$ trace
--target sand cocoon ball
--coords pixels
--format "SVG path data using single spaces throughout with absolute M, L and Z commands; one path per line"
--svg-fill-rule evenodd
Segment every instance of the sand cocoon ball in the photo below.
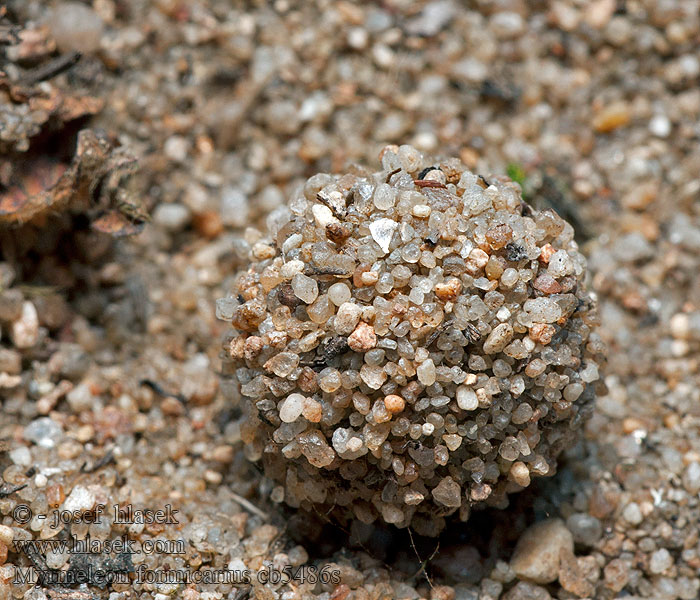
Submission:
M 551 210 L 538 212 L 522 201 L 519 185 L 504 177 L 482 177 L 470 172 L 458 159 L 427 159 L 411 146 L 389 146 L 382 151 L 380 172 L 356 170 L 343 176 L 315 175 L 281 208 L 269 215 L 266 234 L 247 231 L 251 261 L 230 297 L 220 301 L 219 314 L 229 318 L 236 331 L 225 341 L 226 370 L 239 382 L 246 418 L 241 432 L 248 458 L 263 463 L 265 474 L 275 482 L 272 499 L 342 520 L 383 521 L 433 536 L 444 527 L 446 516 L 456 513 L 465 521 L 474 505 L 507 506 L 507 494 L 527 487 L 534 476 L 554 474 L 559 452 L 576 441 L 576 433 L 592 411 L 601 343 L 592 330 L 596 321 L 592 296 L 584 289 L 585 259 L 579 252 L 572 227 Z

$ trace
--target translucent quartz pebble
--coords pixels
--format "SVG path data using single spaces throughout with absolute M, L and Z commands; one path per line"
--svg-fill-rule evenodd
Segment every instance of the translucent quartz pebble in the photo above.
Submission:
M 220 298 L 216 300 L 216 317 L 221 320 L 230 322 L 233 318 L 234 311 L 239 304 L 238 300 L 234 297 L 228 296 L 224 298 Z
M 518 317 L 518 321 L 524 325 L 529 327 L 533 323 L 555 323 L 562 315 L 562 310 L 555 300 L 550 298 L 542 297 L 540 298 L 530 299 L 525 302 L 523 306 L 523 310 Z
M 385 211 L 393 207 L 396 199 L 396 192 L 389 184 L 380 184 L 375 188 L 373 202 L 377 209 Z
M 574 265 L 573 261 L 565 250 L 559 250 L 552 255 L 549 260 L 548 270 L 548 274 L 555 278 L 562 277 L 572 274 L 574 270 Z
M 299 365 L 299 355 L 288 352 L 283 352 L 274 356 L 266 363 L 265 367 L 279 377 L 286 377 Z
M 307 304 L 310 304 L 314 302 L 318 296 L 319 293 L 317 281 L 301 273 L 297 273 L 292 280 L 292 288 L 295 295 L 301 300 Z
M 60 3 L 54 10 L 49 21 L 52 35 L 62 52 L 77 51 L 86 54 L 92 53 L 99 49 L 100 42 L 104 27 L 102 20 L 98 14 L 89 7 L 76 1 Z
M 370 232 L 374 240 L 380 247 L 384 253 L 388 253 L 390 244 L 394 233 L 398 225 L 396 221 L 386 218 L 382 218 L 372 222 L 369 226 Z
M 361 439 L 352 429 L 338 428 L 333 433 L 332 443 L 333 447 L 338 454 L 342 458 L 346 460 L 352 460 L 365 455 L 368 451 Z
M 432 359 L 426 359 L 416 370 L 417 376 L 420 383 L 426 386 L 432 385 L 436 379 L 436 371 L 435 366 Z
M 299 436 L 298 441 L 302 453 L 307 459 L 311 465 L 319 468 L 328 466 L 335 459 L 335 453 L 332 448 L 328 445 L 324 436 L 317 430 L 309 430 Z
M 40 417 L 29 424 L 24 430 L 23 436 L 26 440 L 34 443 L 39 446 L 46 448 L 54 448 L 63 437 L 63 431 L 60 425 L 55 421 L 49 417 Z
M 383 368 L 379 367 L 372 367 L 368 365 L 363 365 L 360 371 L 360 375 L 364 383 L 372 389 L 377 390 L 383 385 L 387 378 L 387 375 Z
M 432 490 L 432 494 L 436 501 L 448 507 L 459 507 L 461 504 L 461 489 L 458 483 L 457 484 L 452 477 L 448 476 L 441 480 L 439 484 Z

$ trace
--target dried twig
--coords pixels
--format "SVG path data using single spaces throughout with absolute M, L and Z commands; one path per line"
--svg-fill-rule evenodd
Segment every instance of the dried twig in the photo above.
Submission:
M 14 486 L 7 484 L 3 484 L 0 488 L 0 498 L 4 498 L 9 496 L 12 494 L 25 488 L 29 484 L 23 484 Z
M 176 399 L 184 405 L 188 404 L 187 403 L 187 399 L 181 394 L 171 393 L 166 390 L 158 383 L 154 381 L 147 379 L 140 380 L 140 384 L 146 386 L 150 388 L 159 395 L 165 397 L 171 397 Z
M 109 464 L 115 461 L 114 453 L 114 449 L 110 448 L 105 454 L 90 467 L 85 468 L 87 463 L 83 463 L 80 469 L 81 473 L 92 473 Z
M 420 564 L 419 570 L 413 575 L 412 579 L 414 579 L 422 573 L 432 590 L 434 588 L 433 584 L 426 571 L 426 567 L 429 562 L 436 556 L 439 551 L 439 541 L 434 550 L 428 559 L 422 560 L 418 552 L 413 539 L 411 528 L 410 527 L 407 529 L 412 547 L 417 558 Z
M 419 179 L 412 181 L 416 187 L 427 188 L 438 188 L 445 189 L 446 185 L 438 181 L 432 180 L 424 180 Z
M 20 84 L 30 86 L 42 81 L 52 78 L 69 69 L 77 63 L 82 56 L 80 52 L 74 51 L 56 58 L 46 63 L 26 72 L 20 79 Z
M 256 506 L 248 500 L 238 494 L 234 492 L 230 492 L 234 500 L 241 506 L 250 512 L 254 513 L 265 521 L 269 521 L 269 515 Z

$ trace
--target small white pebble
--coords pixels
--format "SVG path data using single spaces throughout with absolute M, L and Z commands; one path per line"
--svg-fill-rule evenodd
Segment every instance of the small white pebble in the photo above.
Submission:
M 330 286 L 328 290 L 328 296 L 332 303 L 339 307 L 346 302 L 350 301 L 352 296 L 350 289 L 346 283 L 339 282 Z
M 685 340 L 678 340 L 676 339 L 671 341 L 671 352 L 672 356 L 677 357 L 681 357 L 686 356 L 690 349 L 689 343 Z
M 248 569 L 247 565 L 239 558 L 231 560 L 228 564 L 228 569 L 231 571 L 235 571 L 241 573 L 247 571 Z
M 12 462 L 16 465 L 23 467 L 28 467 L 31 463 L 31 454 L 29 449 L 25 446 L 19 446 L 9 452 L 9 457 Z
M 479 248 L 474 248 L 469 254 L 469 258 L 472 263 L 478 268 L 484 268 L 488 262 L 490 256 L 484 251 Z
M 282 265 L 280 269 L 280 274 L 284 280 L 288 280 L 292 279 L 296 274 L 300 273 L 304 270 L 305 266 L 304 262 L 300 260 L 296 259 L 288 262 Z
M 209 483 L 216 485 L 220 484 L 223 478 L 222 474 L 217 471 L 210 469 L 206 469 L 204 472 L 204 479 Z
M 691 462 L 687 467 L 683 475 L 682 481 L 685 488 L 690 494 L 697 494 L 700 490 L 700 462 Z
M 369 40 L 369 36 L 366 30 L 360 27 L 356 27 L 351 29 L 348 33 L 347 37 L 347 41 L 349 46 L 356 50 L 362 50 L 366 48 Z
M 309 559 L 309 555 L 303 546 L 294 546 L 288 553 L 290 563 L 294 566 L 299 566 L 306 563 Z
M 399 147 L 399 152 L 398 154 L 403 170 L 409 173 L 417 171 L 420 167 L 423 158 L 418 150 L 410 145 L 404 144 Z
M 430 216 L 431 212 L 431 207 L 427 205 L 423 204 L 413 205 L 412 212 L 413 216 L 420 218 L 426 218 Z
M 557 302 L 550 298 L 540 297 L 542 298 L 533 298 L 526 300 L 523 306 L 523 313 L 519 313 L 519 319 L 523 324 L 530 325 L 531 323 L 527 321 L 528 317 L 531 322 L 538 323 L 554 323 L 562 316 L 562 312 L 561 308 Z
M 470 386 L 474 385 L 477 381 L 477 376 L 473 373 L 468 373 L 465 378 L 465 379 L 463 383 L 468 386 Z
M 362 440 L 358 437 L 352 437 L 346 444 L 347 451 L 352 452 L 357 452 L 362 448 L 363 444 Z
M 671 333 L 674 338 L 683 340 L 688 339 L 690 328 L 689 329 L 690 320 L 688 314 L 684 313 L 677 313 L 670 318 L 670 329 Z
M 367 271 L 362 273 L 360 277 L 362 284 L 366 286 L 371 286 L 376 284 L 379 278 L 379 273 L 375 271 Z
M 32 302 L 26 300 L 22 305 L 22 311 L 20 317 L 11 324 L 10 334 L 13 342 L 16 347 L 20 349 L 30 348 L 37 343 L 39 334 L 39 325 L 38 314 Z
M 511 39 L 521 35 L 525 27 L 525 23 L 522 17 L 518 13 L 510 11 L 497 12 L 491 17 L 490 21 L 491 29 L 499 39 Z
M 282 250 L 285 255 L 290 251 L 300 246 L 303 239 L 303 235 L 296 233 L 289 236 L 282 245 Z
M 457 402 L 460 409 L 468 411 L 475 410 L 478 406 L 478 399 L 475 392 L 472 388 L 463 385 L 458 387 L 456 392 Z
M 327 206 L 320 204 L 314 204 L 312 208 L 312 213 L 316 222 L 318 226 L 324 228 L 331 223 L 338 222 L 338 218 L 334 217 L 332 211 Z
M 341 335 L 348 335 L 352 333 L 360 320 L 360 316 L 362 312 L 362 308 L 358 305 L 351 302 L 344 302 L 339 308 L 334 319 L 334 328 L 337 333 Z
M 74 512 L 82 512 L 91 509 L 94 505 L 96 501 L 95 494 L 85 486 L 77 485 L 72 490 L 70 494 L 65 501 L 62 508 L 67 511 Z
M 501 277 L 501 284 L 506 288 L 512 288 L 517 282 L 519 278 L 519 275 L 517 270 L 513 268 L 506 268 Z
M 636 502 L 630 502 L 624 509 L 622 515 L 625 520 L 632 525 L 638 525 L 643 521 L 643 516 L 639 506 Z
M 266 243 L 262 242 L 258 242 L 253 245 L 252 252 L 255 259 L 260 260 L 264 260 L 272 258 L 276 255 L 276 251 L 274 247 Z
M 412 144 L 417 148 L 427 152 L 434 152 L 438 144 L 438 139 L 434 132 L 430 131 L 423 131 L 416 134 L 411 140 Z
M 302 394 L 294 393 L 288 396 L 283 402 L 280 408 L 279 415 L 281 420 L 286 423 L 292 423 L 298 420 L 302 413 L 304 405 L 305 398 Z
M 652 553 L 649 563 L 649 571 L 653 574 L 658 574 L 662 573 L 668 569 L 673 565 L 673 558 L 666 548 L 662 548 Z
M 176 162 L 185 162 L 189 148 L 188 140 L 182 136 L 175 135 L 170 137 L 165 141 L 164 148 L 164 152 L 167 157 Z
M 511 312 L 507 307 L 503 306 L 497 311 L 496 316 L 501 322 L 504 322 L 508 320 L 511 316 Z
M 666 138 L 670 135 L 672 127 L 669 118 L 663 114 L 657 114 L 649 121 L 649 131 L 654 135 L 661 138 Z

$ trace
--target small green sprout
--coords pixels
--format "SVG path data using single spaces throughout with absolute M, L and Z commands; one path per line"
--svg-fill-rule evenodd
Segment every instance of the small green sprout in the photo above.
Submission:
M 506 170 L 507 175 L 514 181 L 518 183 L 523 189 L 527 178 L 527 174 L 521 164 L 515 163 L 508 163 Z

